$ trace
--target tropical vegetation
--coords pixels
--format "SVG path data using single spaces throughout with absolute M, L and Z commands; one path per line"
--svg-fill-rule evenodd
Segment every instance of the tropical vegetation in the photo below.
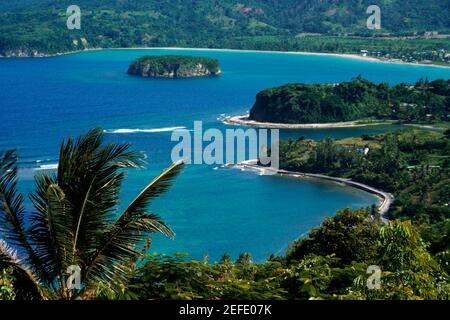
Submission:
M 391 87 L 386 83 L 375 84 L 358 76 L 350 81 L 336 84 L 290 84 L 264 90 L 257 94 L 255 103 L 251 109 L 249 119 L 261 122 L 288 123 L 317 123 L 351 121 L 364 119 L 387 120 L 395 120 L 405 123 L 421 123 L 448 122 L 450 118 L 450 80 L 439 79 L 432 81 L 421 79 L 415 84 L 402 83 Z
M 164 55 L 162 56 L 145 56 L 135 60 L 129 67 L 128 74 L 157 77 L 190 77 L 212 75 L 218 75 L 220 72 L 219 60 L 205 57 L 203 57 L 172 55 Z
M 151 255 L 146 263 L 137 269 L 129 291 L 138 293 L 140 299 L 240 299 L 244 300 L 319 299 L 351 300 L 368 299 L 448 299 L 450 291 L 448 275 L 430 253 L 415 227 L 409 222 L 395 221 L 388 225 L 384 225 L 377 219 L 370 215 L 370 210 L 362 210 L 353 211 L 346 209 L 334 216 L 325 220 L 320 227 L 311 231 L 308 236 L 293 243 L 285 256 L 272 256 L 266 263 L 253 263 L 250 254 L 243 254 L 234 262 L 226 253 L 220 261 L 213 263 L 206 261 L 197 261 L 185 256 Z M 367 285 L 371 280 L 368 272 L 370 266 L 377 266 L 381 273 L 380 289 L 369 290 Z
M 81 30 L 68 30 L 66 26 L 66 8 L 73 3 L 51 0 L 23 0 L 19 1 L 3 1 L 0 5 L 0 55 L 28 55 L 51 54 L 93 48 L 142 47 L 163 47 L 167 46 L 299 51 L 359 53 L 365 49 L 368 55 L 412 61 L 426 61 L 438 63 L 449 63 L 449 40 L 438 35 L 429 40 L 425 32 L 439 32 L 444 35 L 450 33 L 450 23 L 448 17 L 448 2 L 437 0 L 427 1 L 413 0 L 406 4 L 400 0 L 387 1 L 351 0 L 340 1 L 290 0 L 225 0 L 221 1 L 205 0 L 200 1 L 168 0 L 149 1 L 141 0 L 106 1 L 94 0 L 77 0 L 82 14 Z M 382 30 L 370 30 L 366 28 L 367 8 L 373 4 L 381 6 Z
M 446 133 L 412 129 L 377 135 L 365 135 L 359 138 L 349 138 L 337 140 L 327 139 L 318 142 L 306 140 L 301 138 L 296 141 L 290 140 L 280 144 L 280 167 L 286 169 L 295 171 L 320 173 L 338 177 L 347 178 L 376 187 L 394 194 L 395 200 L 388 214 L 391 219 L 406 219 L 411 220 L 429 246 L 428 250 L 440 261 L 443 268 L 449 272 L 449 264 L 450 198 L 450 139 Z

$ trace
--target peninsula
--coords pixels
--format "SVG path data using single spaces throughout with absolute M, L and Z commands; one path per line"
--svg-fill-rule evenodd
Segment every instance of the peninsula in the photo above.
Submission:
M 225 118 L 224 122 L 231 124 L 246 125 L 258 127 L 281 128 L 313 128 L 362 126 L 396 122 L 412 124 L 433 125 L 449 121 L 447 108 L 450 97 L 450 80 L 440 79 L 432 81 L 421 79 L 414 84 L 400 84 L 393 86 L 383 83 L 377 84 L 364 79 L 358 76 L 350 81 L 334 84 L 287 84 L 279 87 L 266 89 L 258 93 L 255 102 L 248 115 Z
M 130 65 L 127 73 L 131 75 L 135 75 L 143 77 L 164 78 L 185 78 L 198 77 L 215 76 L 221 73 L 219 61 L 215 59 L 204 57 L 185 56 L 175 55 L 165 55 L 161 56 L 145 56 L 136 60 Z

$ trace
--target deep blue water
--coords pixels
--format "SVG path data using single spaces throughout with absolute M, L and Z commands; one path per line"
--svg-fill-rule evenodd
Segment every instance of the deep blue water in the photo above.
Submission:
M 152 129 L 183 126 L 191 130 L 194 120 L 202 120 L 205 128 L 214 127 L 222 130 L 228 127 L 217 120 L 221 115 L 241 114 L 250 109 L 257 92 L 265 88 L 292 82 L 316 83 L 321 82 L 333 83 L 348 80 L 359 74 L 372 81 L 394 84 L 400 82 L 414 82 L 420 78 L 450 78 L 450 69 L 430 67 L 376 63 L 336 57 L 310 56 L 268 53 L 230 52 L 170 51 L 170 54 L 206 55 L 220 59 L 224 75 L 216 78 L 173 80 L 143 79 L 126 75 L 127 67 L 132 60 L 144 54 L 168 54 L 163 50 L 129 50 L 115 51 L 111 50 L 40 59 L 0 59 L 0 150 L 17 147 L 21 156 L 21 188 L 27 193 L 33 186 L 33 175 L 40 166 L 56 164 L 60 139 L 70 135 L 76 135 L 98 125 L 111 133 L 118 129 Z M 277 177 L 259 176 L 253 173 L 201 165 L 192 165 L 187 167 L 170 192 L 153 203 L 152 210 L 161 214 L 177 234 L 175 241 L 156 237 L 152 250 L 165 253 L 187 252 L 198 258 L 208 255 L 216 261 L 225 251 L 236 257 L 239 252 L 250 251 L 257 260 L 263 260 L 273 253 L 281 253 L 288 243 L 303 234 L 340 208 L 369 206 L 377 200 L 372 195 L 334 184 Z M 148 155 L 148 169 L 130 173 L 124 185 L 123 204 L 127 203 L 161 170 L 170 164 L 170 152 L 175 143 L 170 141 L 171 132 L 139 132 L 135 133 L 107 134 L 109 140 L 130 142 Z M 281 134 L 282 139 L 304 135 L 308 138 L 343 137 L 394 130 L 399 127 L 387 126 L 345 129 L 284 130 Z

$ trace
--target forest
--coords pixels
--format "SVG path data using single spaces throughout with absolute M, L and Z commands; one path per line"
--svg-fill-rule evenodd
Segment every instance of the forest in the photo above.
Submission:
M 360 53 L 362 49 L 377 57 L 395 58 L 407 61 L 429 61 L 435 63 L 448 63 L 449 42 L 446 38 L 425 39 L 425 32 L 433 31 L 442 34 L 449 34 L 450 22 L 448 18 L 449 4 L 444 1 L 400 1 L 359 1 L 353 0 L 337 1 L 289 0 L 285 1 L 265 0 L 209 0 L 195 1 L 169 0 L 147 1 L 142 0 L 102 1 L 77 1 L 82 16 L 80 30 L 68 30 L 66 26 L 66 9 L 72 2 L 49 0 L 40 1 L 30 0 L 0 2 L 0 54 L 6 56 L 51 54 L 93 48 L 139 47 L 156 47 L 171 46 L 271 50 Z M 366 29 L 367 6 L 378 3 L 382 11 L 382 30 L 370 30 Z
M 337 84 L 290 84 L 264 90 L 257 94 L 255 103 L 250 111 L 249 119 L 261 122 L 286 123 L 320 123 L 350 121 L 369 119 L 384 120 L 395 120 L 405 123 L 432 123 L 450 120 L 450 80 L 439 79 L 432 81 L 421 79 L 415 84 L 402 83 L 391 87 L 385 83 L 376 84 L 358 76 L 350 81 Z
M 450 129 L 443 133 L 412 129 L 377 135 L 365 135 L 359 138 L 350 138 L 338 140 L 327 139 L 316 142 L 300 138 L 296 141 L 292 140 L 282 143 L 280 147 L 280 167 L 294 171 L 319 173 L 338 177 L 347 178 L 373 186 L 392 193 L 396 198 L 387 215 L 392 219 L 408 219 L 419 228 L 422 238 L 428 242 L 430 252 L 448 261 L 450 218 L 449 196 L 450 192 Z

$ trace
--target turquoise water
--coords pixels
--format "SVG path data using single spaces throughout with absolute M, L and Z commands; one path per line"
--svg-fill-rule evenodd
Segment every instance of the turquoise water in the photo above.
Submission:
M 390 83 L 413 82 L 420 78 L 450 78 L 450 69 L 377 63 L 344 58 L 266 53 L 232 52 L 170 51 L 171 54 L 205 55 L 217 58 L 221 61 L 223 76 L 216 78 L 173 80 L 143 79 L 126 75 L 128 64 L 134 59 L 145 54 L 168 54 L 163 50 L 111 50 L 40 59 L 16 59 L 0 60 L 0 149 L 17 148 L 21 155 L 21 188 L 28 192 L 32 187 L 32 178 L 37 169 L 56 164 L 59 143 L 64 136 L 79 134 L 96 125 L 108 130 L 107 140 L 130 142 L 148 155 L 148 167 L 144 170 L 130 173 L 124 185 L 123 203 L 129 201 L 162 169 L 170 165 L 170 152 L 175 143 L 170 141 L 171 132 L 154 132 L 112 133 L 119 129 L 158 129 L 172 127 L 184 127 L 191 129 L 195 120 L 202 120 L 205 128 L 215 127 L 223 130 L 228 127 L 217 120 L 220 116 L 241 114 L 250 109 L 257 92 L 265 88 L 291 82 L 317 83 L 324 82 L 332 83 L 348 80 L 359 74 L 376 82 L 385 81 Z M 178 235 L 173 241 L 156 236 L 152 250 L 165 253 L 188 252 L 198 259 L 208 254 L 215 261 L 226 251 L 235 257 L 241 252 L 250 251 L 258 262 L 272 254 L 282 252 L 288 243 L 303 234 L 340 208 L 369 206 L 377 200 L 373 196 L 350 188 L 328 183 L 258 175 L 253 173 L 202 165 L 192 165 L 187 167 L 170 192 L 153 203 L 152 210 L 161 214 Z M 315 139 L 327 137 L 345 137 L 398 129 L 394 126 L 344 129 L 283 130 L 280 138 L 304 136 Z

